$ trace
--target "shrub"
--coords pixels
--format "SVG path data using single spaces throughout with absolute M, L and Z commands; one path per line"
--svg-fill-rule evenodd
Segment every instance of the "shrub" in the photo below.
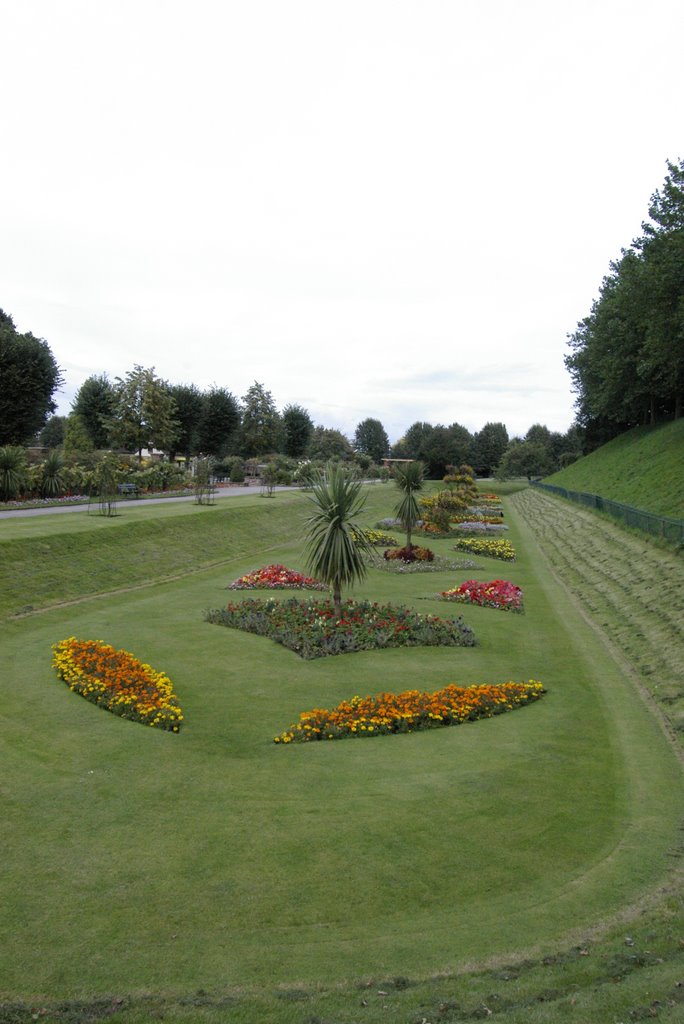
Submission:
M 390 560 L 398 560 L 406 562 L 413 562 L 417 561 L 426 562 L 432 562 L 434 558 L 433 550 L 414 545 L 384 551 L 383 558 Z

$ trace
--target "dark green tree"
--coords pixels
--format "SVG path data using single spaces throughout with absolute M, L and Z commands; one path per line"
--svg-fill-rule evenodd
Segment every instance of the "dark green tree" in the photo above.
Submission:
M 108 425 L 114 412 L 115 399 L 114 388 L 107 376 L 103 375 L 94 375 L 86 379 L 79 389 L 72 404 L 72 412 L 79 416 L 82 423 L 90 438 L 92 447 L 101 450 L 109 447 L 110 442 Z
M 389 439 L 381 421 L 375 418 L 367 418 L 357 425 L 354 437 L 353 447 L 358 452 L 370 456 L 373 462 L 380 463 L 389 453 Z
M 240 442 L 241 452 L 245 457 L 257 456 L 279 451 L 281 442 L 281 420 L 271 393 L 256 381 L 242 398 L 242 422 Z
M 236 398 L 227 389 L 214 386 L 202 397 L 202 414 L 199 427 L 198 443 L 200 452 L 218 459 L 233 451 L 238 443 L 241 418 L 239 404 Z
M 347 467 L 329 462 L 324 472 L 315 473 L 311 482 L 312 490 L 310 498 L 314 509 L 306 521 L 307 541 L 307 565 L 311 574 L 331 587 L 335 614 L 339 620 L 342 614 L 341 591 L 343 586 L 353 586 L 356 581 L 364 578 L 366 571 L 363 554 L 371 550 L 359 521 L 365 502 L 360 482 Z
M 642 225 L 643 234 L 612 264 L 588 316 L 580 322 L 569 340 L 570 353 L 565 358 L 577 396 L 577 422 L 583 428 L 586 450 L 639 423 L 653 423 L 660 419 L 681 415 L 684 390 L 684 162 L 668 164 L 668 173 L 663 188 L 651 197 L 649 220 Z
M 500 462 L 505 452 L 509 442 L 508 432 L 505 425 L 500 422 L 489 422 L 474 436 L 473 451 L 473 462 L 475 471 L 478 476 L 490 477 Z
M 65 430 L 67 418 L 63 416 L 53 415 L 47 421 L 45 425 L 40 432 L 38 440 L 41 446 L 52 449 L 62 447 L 64 440 Z
M 170 455 L 172 459 L 177 453 L 181 453 L 186 459 L 186 465 L 190 464 L 190 459 L 200 453 L 200 429 L 205 408 L 205 398 L 195 384 L 177 384 L 168 386 L 168 390 L 175 403 L 175 417 L 178 423 L 178 429 Z
M 326 462 L 332 460 L 350 460 L 353 454 L 351 445 L 347 437 L 338 430 L 324 427 L 319 425 L 314 428 L 309 445 L 308 454 L 310 459 Z
M 499 465 L 496 470 L 496 477 L 501 480 L 517 477 L 541 477 L 551 474 L 556 468 L 548 449 L 542 444 L 536 441 L 514 439 L 510 444 Z
M 298 459 L 305 456 L 314 430 L 314 424 L 308 412 L 299 405 L 289 404 L 284 409 L 282 415 L 283 441 L 283 453 L 289 457 Z
M 19 334 L 10 315 L 0 309 L 0 445 L 19 445 L 27 443 L 42 429 L 48 417 L 57 408 L 52 396 L 63 382 L 62 374 L 46 341 L 35 337 L 31 333 Z

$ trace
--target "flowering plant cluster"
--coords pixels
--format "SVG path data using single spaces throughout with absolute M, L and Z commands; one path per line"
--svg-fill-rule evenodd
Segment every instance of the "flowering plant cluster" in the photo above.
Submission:
M 475 580 L 468 580 L 457 587 L 443 592 L 438 596 L 442 599 L 455 602 L 476 604 L 485 607 L 521 612 L 523 608 L 523 594 L 521 588 L 505 580 L 498 579 L 487 582 L 482 582 Z
M 405 562 L 413 562 L 417 561 L 426 562 L 432 562 L 434 559 L 434 553 L 429 549 L 414 545 L 410 545 L 395 549 L 385 551 L 383 557 L 387 560 L 397 560 Z
M 120 717 L 173 732 L 179 731 L 183 718 L 180 705 L 173 692 L 172 685 L 168 677 L 135 659 L 128 651 L 115 649 L 102 641 L 80 640 L 70 637 L 53 645 L 53 665 L 59 677 L 65 681 L 71 690 Z
M 422 615 L 409 608 L 363 601 L 356 603 L 350 600 L 342 604 L 342 618 L 336 618 L 332 602 L 320 600 L 305 602 L 289 598 L 282 601 L 271 599 L 247 599 L 238 603 L 229 603 L 226 608 L 205 611 L 205 620 L 211 623 L 239 629 L 268 637 L 307 659 L 371 649 L 408 646 L 474 646 L 475 634 L 460 618 L 447 620 L 431 615 Z
M 505 524 L 498 520 L 493 523 L 485 521 L 466 520 L 458 523 L 455 527 L 455 532 L 476 533 L 482 534 L 506 531 L 508 528 Z
M 455 550 L 460 550 L 467 551 L 477 555 L 487 556 L 507 561 L 515 561 L 515 551 L 511 542 L 506 539 L 489 539 L 471 538 L 469 537 L 456 540 Z
M 501 525 L 503 516 L 487 514 L 481 511 L 472 509 L 467 512 L 457 515 L 451 517 L 451 522 L 459 524 L 476 521 L 484 524 Z
M 383 531 L 376 529 L 367 529 L 360 532 L 362 535 L 372 546 L 395 547 L 400 543 L 391 535 Z M 359 534 L 356 530 L 351 530 L 352 538 L 355 542 L 359 538 Z
M 364 557 L 366 562 L 373 567 L 380 570 L 393 573 L 406 574 L 451 571 L 471 570 L 476 567 L 476 563 L 470 559 L 463 559 L 459 560 L 444 558 L 436 554 L 432 562 L 421 561 L 407 562 L 395 559 L 386 559 L 377 553 L 372 553 Z
M 304 589 L 325 591 L 329 588 L 323 583 L 313 578 L 279 564 L 273 564 L 252 571 L 236 580 L 230 585 L 229 589 Z
M 383 693 L 375 697 L 355 697 L 330 709 L 317 708 L 301 714 L 299 722 L 273 739 L 277 743 L 305 742 L 353 737 L 363 737 L 410 732 L 492 717 L 538 700 L 545 692 L 543 685 L 537 680 L 519 683 L 511 682 L 460 687 L 452 684 L 431 693 L 411 690 L 397 694 Z
M 501 505 L 501 499 L 499 495 L 492 493 L 483 492 L 483 493 L 478 494 L 477 499 L 479 501 L 486 505 Z

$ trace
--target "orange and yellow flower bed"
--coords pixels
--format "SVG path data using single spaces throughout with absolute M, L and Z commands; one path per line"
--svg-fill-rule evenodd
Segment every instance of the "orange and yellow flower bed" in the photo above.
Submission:
M 459 724 L 468 721 L 491 717 L 536 701 L 546 692 L 541 682 L 530 680 L 526 682 L 510 682 L 462 687 L 452 684 L 433 692 L 410 690 L 398 694 L 382 693 L 375 697 L 355 697 L 330 709 L 316 708 L 301 714 L 299 722 L 273 739 L 275 743 L 305 742 L 412 732 L 417 730 Z
M 71 637 L 53 645 L 53 666 L 72 691 L 78 693 L 86 699 L 123 718 L 177 733 L 183 720 L 182 712 L 168 676 L 135 659 L 128 651 L 115 649 L 102 641 L 84 640 Z

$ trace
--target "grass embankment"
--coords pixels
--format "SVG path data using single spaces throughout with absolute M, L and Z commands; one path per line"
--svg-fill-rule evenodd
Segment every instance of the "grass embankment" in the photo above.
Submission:
M 299 536 L 306 502 L 301 492 L 281 492 L 275 500 L 252 495 L 226 499 L 211 506 L 176 504 L 141 507 L 125 506 L 113 517 L 75 512 L 0 520 L 0 615 L 16 614 L 101 593 L 138 586 L 196 571 Z
M 283 1023 L 476 1020 L 497 1012 L 501 1021 L 617 1020 L 658 999 L 663 1023 L 678 1019 L 667 1003 L 681 978 L 684 923 L 676 890 L 653 909 L 654 892 L 670 883 L 684 801 L 679 763 L 627 677 L 535 553 L 536 510 L 513 500 L 510 533 L 520 557 L 511 565 L 478 558 L 478 569 L 420 576 L 373 571 L 356 594 L 443 615 L 462 614 L 478 635 L 477 648 L 372 651 L 307 662 L 266 639 L 202 623 L 201 610 L 224 602 L 229 581 L 269 560 L 303 568 L 297 499 L 280 495 L 268 506 L 226 510 L 233 528 L 212 539 L 211 558 L 225 563 L 169 582 L 5 622 L 0 662 L 4 814 L 0 932 L 0 1021 L 27 1021 L 47 1006 L 43 1019 L 72 1023 L 113 1016 L 123 1024 L 161 1020 Z M 280 748 L 271 739 L 302 711 L 360 693 L 539 677 L 550 691 L 538 705 L 490 720 L 433 732 Z M 50 644 L 72 633 L 125 647 L 171 677 L 186 714 L 182 733 L 174 736 L 115 718 L 70 693 L 50 668 Z M 138 538 L 142 522 L 95 529 L 113 545 L 109 557 L 127 559 L 130 543 L 147 543 L 146 570 L 153 578 L 181 570 L 164 562 L 168 550 L 195 548 L 199 524 L 219 509 L 196 510 Z M 524 588 L 525 615 L 436 602 L 432 595 L 469 577 L 487 579 L 503 575 Z M 79 560 L 86 587 L 110 588 L 92 537 L 75 524 L 70 546 L 62 525 L 59 558 Z M 368 525 L 392 511 L 393 489 L 371 487 Z M 39 558 L 45 525 L 25 554 L 26 585 L 34 587 L 33 560 Z M 8 610 L 37 601 L 31 590 L 15 593 Z M 450 541 L 429 541 L 437 552 L 452 555 Z M 250 551 L 234 557 L 233 538 Z M 45 587 L 40 600 L 53 601 L 55 590 Z
M 651 427 L 639 427 L 623 434 L 559 472 L 545 479 L 546 483 L 564 487 L 569 490 L 591 493 L 659 515 L 680 518 L 684 517 L 684 418 L 676 421 Z

